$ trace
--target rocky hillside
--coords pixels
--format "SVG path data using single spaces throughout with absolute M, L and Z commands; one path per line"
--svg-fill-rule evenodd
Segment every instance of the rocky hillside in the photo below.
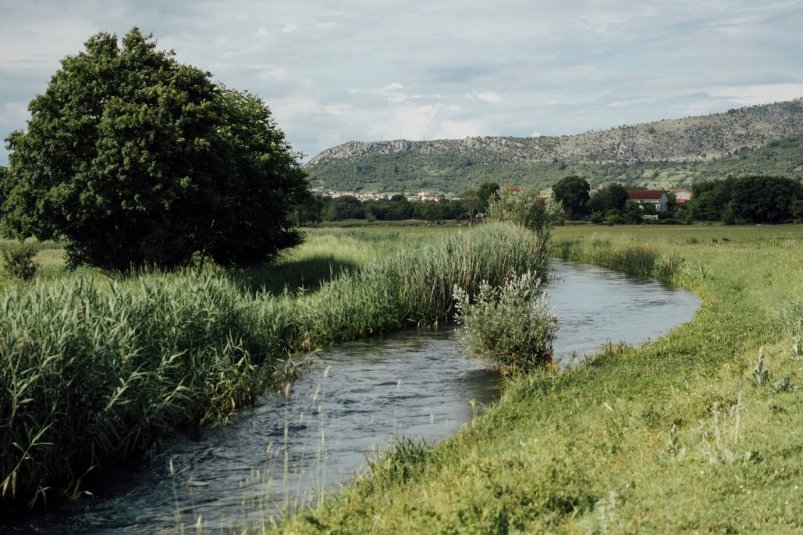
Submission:
M 732 110 L 726 113 L 634 125 L 570 136 L 525 138 L 501 137 L 467 138 L 463 140 L 351 142 L 323 151 L 306 164 L 313 186 L 346 191 L 410 191 L 428 189 L 459 193 L 486 180 L 493 180 L 500 183 L 547 187 L 566 174 L 578 174 L 596 183 L 616 180 L 630 184 L 669 186 L 709 177 L 725 170 L 739 175 L 741 163 L 749 164 L 755 151 L 769 151 L 771 160 L 781 154 L 790 162 L 769 162 L 769 166 L 786 174 L 801 177 L 802 154 L 795 156 L 798 136 L 803 136 L 803 98 L 792 101 Z M 788 150 L 772 151 L 771 143 L 784 145 Z

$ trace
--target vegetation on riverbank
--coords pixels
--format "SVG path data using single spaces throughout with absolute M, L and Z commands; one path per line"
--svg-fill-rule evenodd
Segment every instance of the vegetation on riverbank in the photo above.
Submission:
M 456 319 L 462 327 L 457 331 L 469 356 L 481 359 L 498 368 L 503 375 L 526 372 L 554 364 L 552 351 L 554 336 L 557 329 L 557 317 L 550 312 L 547 298 L 540 290 L 541 278 L 529 271 L 519 275 L 510 277 L 500 286 L 495 287 L 484 281 L 480 285 L 479 290 L 473 297 L 461 288 L 454 289 L 457 310 Z
M 802 295 L 803 227 L 710 227 L 620 227 L 608 229 L 569 227 L 555 229 L 555 252 L 562 257 L 663 278 L 697 292 L 704 302 L 693 321 L 638 349 L 612 343 L 585 366 L 556 373 L 535 372 L 509 383 L 500 402 L 462 432 L 435 446 L 401 443 L 372 465 L 373 472 L 313 509 L 296 512 L 281 526 L 285 532 L 350 533 L 493 533 L 554 531 L 575 533 L 690 532 L 795 532 L 803 529 L 803 439 L 797 431 L 803 427 Z
M 252 400 L 266 385 L 292 374 L 297 352 L 337 342 L 418 325 L 449 321 L 454 311 L 452 292 L 455 284 L 473 293 L 483 279 L 497 285 L 512 272 L 543 271 L 547 261 L 542 243 L 535 234 L 504 223 L 420 240 L 393 234 L 317 232 L 303 250 L 316 251 L 266 269 L 275 276 L 286 276 L 291 288 L 280 293 L 271 277 L 257 271 L 151 274 L 116 281 L 92 272 L 45 277 L 27 285 L 10 283 L 0 297 L 0 508 L 79 491 L 86 472 L 144 452 L 173 428 L 222 421 L 230 411 Z M 301 283 L 311 290 L 294 290 Z M 303 271 L 307 279 L 292 278 Z

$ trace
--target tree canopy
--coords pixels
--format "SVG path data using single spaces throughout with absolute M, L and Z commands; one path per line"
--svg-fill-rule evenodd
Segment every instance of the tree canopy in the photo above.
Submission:
M 693 186 L 693 199 L 689 204 L 688 209 L 693 219 L 731 223 L 780 223 L 800 218 L 803 214 L 803 186 L 796 180 L 784 177 L 766 176 L 747 176 L 745 177 L 730 177 L 724 180 L 699 182 Z
M 495 200 L 499 199 L 500 184 L 493 182 L 484 182 L 477 188 L 477 193 L 478 201 L 477 210 L 482 213 L 486 212 L 490 203 Z
M 621 184 L 615 183 L 611 183 L 599 189 L 590 198 L 587 205 L 590 211 L 604 213 L 611 210 L 618 211 L 623 210 L 628 199 L 627 190 Z
M 252 265 L 272 258 L 280 249 L 297 244 L 301 237 L 292 227 L 289 215 L 309 195 L 305 175 L 266 105 L 257 97 L 212 83 L 210 74 L 175 61 L 173 52 L 158 50 L 154 39 L 133 28 L 119 43 L 115 35 L 101 32 L 88 40 L 82 53 L 66 57 L 43 93 L 29 103 L 31 117 L 26 131 L 16 131 L 8 138 L 9 170 L 2 184 L 6 228 L 14 235 L 66 240 L 69 263 L 87 264 L 115 270 L 147 265 L 170 268 L 186 264 L 198 252 L 225 266 Z
M 577 176 L 567 176 L 560 180 L 552 187 L 553 197 L 561 206 L 569 219 L 580 219 L 587 214 L 588 210 L 587 205 L 589 198 L 590 185 L 586 180 Z

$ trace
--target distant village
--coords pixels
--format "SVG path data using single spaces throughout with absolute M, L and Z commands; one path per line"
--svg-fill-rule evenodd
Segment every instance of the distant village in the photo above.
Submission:
M 325 190 L 313 188 L 313 191 L 325 197 L 334 199 L 346 196 L 354 197 L 364 202 L 369 201 L 390 200 L 393 196 L 401 194 L 396 192 L 387 193 L 367 192 L 345 192 L 341 191 Z M 443 200 L 461 200 L 460 196 L 451 194 L 435 193 L 427 191 L 420 191 L 414 194 L 402 194 L 410 202 L 442 201 Z
M 692 197 L 692 192 L 684 188 L 676 188 L 668 191 L 657 189 L 637 189 L 627 190 L 628 199 L 642 206 L 651 206 L 657 212 L 661 213 L 669 211 L 672 206 L 681 207 L 689 203 Z M 316 189 L 312 190 L 324 197 L 332 199 L 348 196 L 353 197 L 363 202 L 389 200 L 393 197 L 400 194 L 395 192 L 387 193 L 379 193 L 370 191 L 364 192 L 350 192 Z M 460 195 L 439 193 L 427 191 L 420 191 L 413 194 L 401 194 L 410 202 L 424 202 L 457 201 L 461 200 Z M 546 199 L 552 194 L 548 189 L 539 195 L 539 199 Z M 670 193 L 674 200 L 670 199 Z

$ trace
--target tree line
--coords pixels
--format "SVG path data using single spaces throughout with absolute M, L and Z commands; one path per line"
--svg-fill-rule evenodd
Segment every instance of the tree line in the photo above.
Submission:
M 686 210 L 685 219 L 704 221 L 718 221 L 728 224 L 782 223 L 803 220 L 803 187 L 800 182 L 786 177 L 768 176 L 749 176 L 747 177 L 730 177 L 723 180 L 700 182 L 692 186 L 693 197 Z
M 658 213 L 652 205 L 640 205 L 628 199 L 628 191 L 619 183 L 610 183 L 591 193 L 588 181 L 576 176 L 565 177 L 553 186 L 553 196 L 562 207 L 566 218 L 574 220 L 589 220 L 595 223 L 641 223 L 644 215 L 656 215 L 662 220 L 671 222 L 716 221 L 728 224 L 782 223 L 803 220 L 803 185 L 797 180 L 788 177 L 755 175 L 697 182 L 692 186 L 692 200 L 683 206 L 676 205 L 672 193 L 667 194 L 670 204 L 668 213 Z
M 387 199 L 369 200 L 361 200 L 354 196 L 346 195 L 334 198 L 316 195 L 299 213 L 298 223 L 318 223 L 322 221 L 364 220 L 373 221 L 393 221 L 417 219 L 433 222 L 449 220 L 473 220 L 487 211 L 489 203 L 498 197 L 500 186 L 494 182 L 485 182 L 475 190 L 466 191 L 460 199 L 433 201 L 410 201 L 405 195 L 396 194 Z

